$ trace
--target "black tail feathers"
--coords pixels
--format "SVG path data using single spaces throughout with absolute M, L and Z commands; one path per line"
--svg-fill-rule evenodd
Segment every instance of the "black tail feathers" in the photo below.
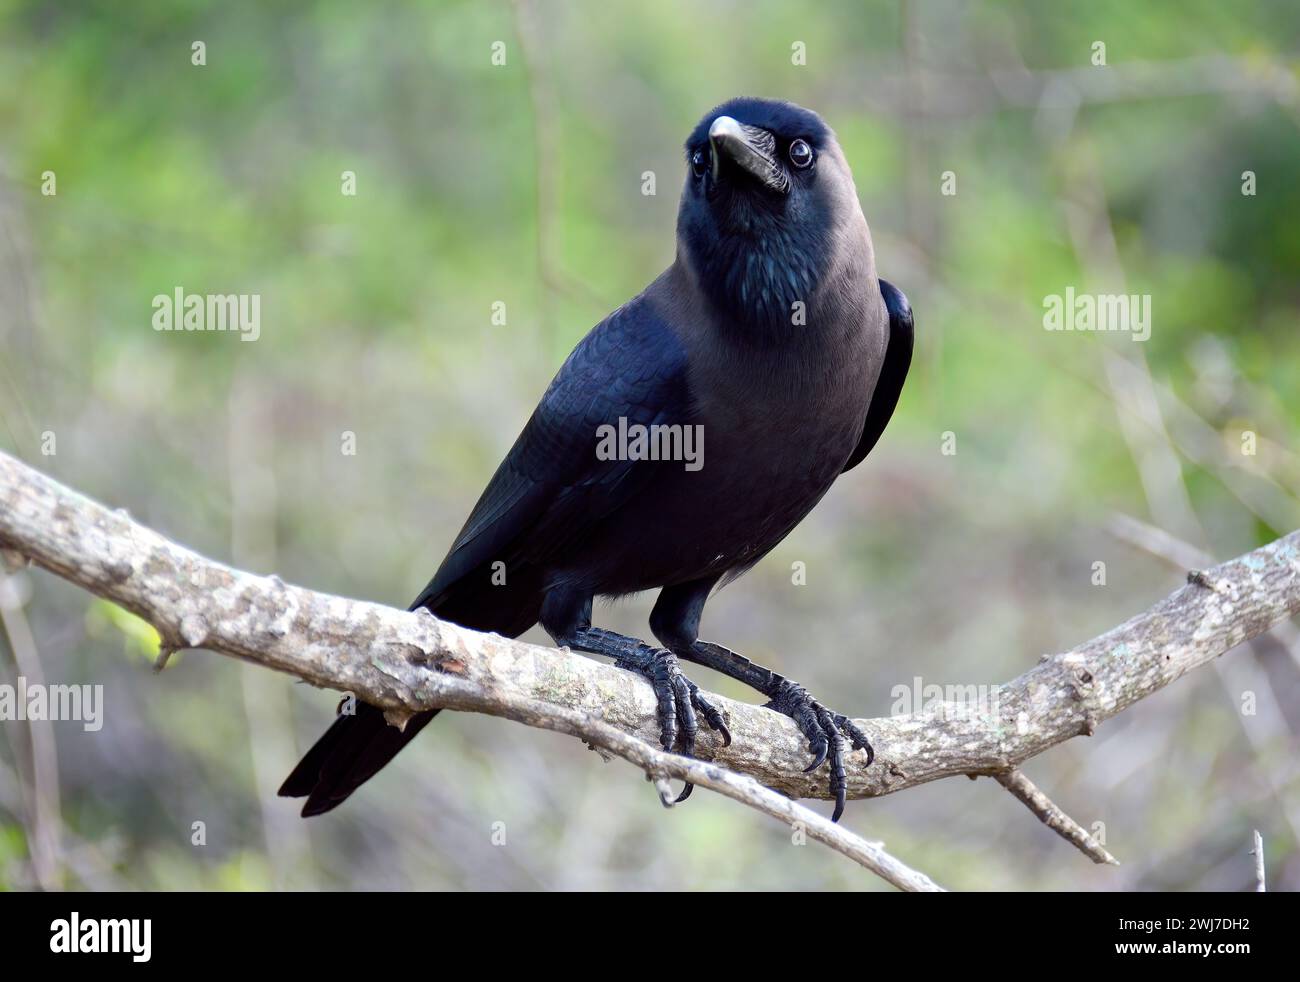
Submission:
M 417 714 L 408 721 L 404 729 L 389 725 L 380 709 L 365 703 L 356 703 L 356 713 L 340 715 L 303 758 L 279 789 L 279 796 L 308 798 L 301 813 L 305 817 L 322 814 L 338 806 L 354 791 L 378 772 L 420 732 L 439 711 L 433 710 Z
M 305 818 L 332 810 L 396 756 L 438 714 L 436 709 L 413 716 L 402 730 L 388 724 L 380 708 L 357 702 L 355 715 L 340 715 L 297 765 L 278 791 L 281 797 L 307 797 L 302 813 Z M 436 591 L 437 577 L 411 609 L 426 606 L 440 618 L 474 629 L 515 637 L 529 629 L 538 619 L 543 595 L 540 573 L 526 564 L 511 565 L 510 587 L 490 585 L 486 567 Z

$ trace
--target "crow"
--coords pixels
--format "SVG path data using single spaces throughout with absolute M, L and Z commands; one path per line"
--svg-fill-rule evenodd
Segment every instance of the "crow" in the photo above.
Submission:
M 804 518 L 841 474 L 858 465 L 875 446 L 895 408 L 911 361 L 914 321 L 903 293 L 877 277 L 873 246 L 847 162 L 832 130 L 813 112 L 783 101 L 738 97 L 709 112 L 686 140 L 687 177 L 680 201 L 674 263 L 641 293 L 600 322 L 569 355 L 486 488 L 435 575 L 411 606 L 472 629 L 516 637 L 539 622 L 558 646 L 606 657 L 651 681 L 656 697 L 662 747 L 692 754 L 701 718 L 729 744 L 726 720 L 679 667 L 683 660 L 725 673 L 768 697 L 767 707 L 792 717 L 809 742 L 810 772 L 828 760 L 835 821 L 845 809 L 845 744 L 875 759 L 868 737 L 850 719 L 813 699 L 803 687 L 720 645 L 699 639 L 701 614 L 711 592 L 750 569 Z M 360 703 L 353 714 L 340 715 L 289 776 L 278 793 L 307 799 L 301 814 L 313 816 L 335 808 L 415 737 L 438 711 L 421 712 L 399 731 L 374 707 Z M 593 601 L 651 590 L 660 589 L 648 623 L 660 646 L 592 626 Z

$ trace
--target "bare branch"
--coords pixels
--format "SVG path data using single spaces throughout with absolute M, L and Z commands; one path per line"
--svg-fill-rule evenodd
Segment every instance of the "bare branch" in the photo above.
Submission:
M 717 764 L 661 752 L 644 740 L 655 732 L 653 696 L 639 678 L 585 658 L 465 630 L 427 615 L 322 594 L 216 564 L 133 522 L 123 510 L 112 512 L 0 452 L 0 544 L 96 594 L 117 602 L 150 622 L 160 632 L 163 652 L 200 647 L 283 671 L 316 685 L 348 691 L 385 708 L 389 721 L 400 726 L 416 711 L 437 706 L 483 712 L 577 736 L 637 765 L 659 783 L 671 777 L 707 787 L 765 813 L 841 853 L 905 891 L 937 891 L 940 887 L 873 844 L 744 775 L 732 773 Z M 731 703 L 735 709 L 775 716 L 766 711 Z
M 984 72 L 959 72 L 913 67 L 910 72 L 921 77 L 923 98 L 918 99 L 908 91 L 908 70 L 862 73 L 853 89 L 875 112 L 913 119 L 918 115 L 936 119 L 971 118 L 1012 109 L 1072 111 L 1081 106 L 1183 98 L 1202 95 L 1221 95 L 1272 102 L 1297 119 L 1296 109 L 1300 102 L 1300 86 L 1283 59 L 1246 58 L 1218 54 L 1160 61 L 1127 61 L 1108 65 L 1103 72 L 1092 66 L 1050 70 L 1032 70 L 1023 66 Z M 826 102 L 837 99 L 836 89 L 826 94 Z
M 995 775 L 995 780 L 1023 803 L 1048 826 L 1099 864 L 1120 865 L 1119 861 L 1105 849 L 1084 829 L 1053 802 L 1019 770 L 1010 771 Z
M 680 779 L 718 792 L 787 824 L 796 834 L 803 833 L 850 858 L 901 889 L 913 892 L 934 892 L 942 890 L 929 877 L 906 866 L 875 843 L 871 843 L 792 800 L 764 786 L 750 776 L 734 773 L 713 763 L 666 753 L 586 712 L 507 693 L 495 713 L 536 727 L 568 733 L 639 766 L 654 782 L 665 807 L 672 807 L 674 797 L 666 779 Z
M 581 735 L 650 771 L 688 780 L 740 798 L 738 779 L 708 763 L 735 770 L 789 797 L 828 797 L 824 776 L 804 773 L 808 750 L 793 720 L 772 711 L 709 694 L 726 718 L 735 740 L 725 749 L 711 732 L 699 734 L 697 762 L 657 753 L 654 693 L 639 677 L 585 657 L 464 629 L 429 615 L 323 594 L 215 563 L 72 491 L 0 452 L 0 547 L 23 554 L 47 569 L 142 616 L 157 628 L 167 648 L 201 647 L 282 671 L 316 685 L 346 691 L 385 709 L 391 722 L 398 724 L 431 706 L 486 713 Z M 877 749 L 877 764 L 867 768 L 859 754 L 847 761 L 849 797 L 882 795 L 947 776 L 1003 773 L 1075 735 L 1094 733 L 1096 726 L 1190 671 L 1300 611 L 1300 531 L 1203 573 L 1208 587 L 1190 583 L 1137 617 L 1064 653 L 1044 657 L 1029 671 L 997 689 L 996 705 L 978 710 L 949 702 L 920 713 L 858 721 Z M 766 800 L 763 811 L 806 823 L 809 835 L 825 842 L 836 834 L 787 803 Z M 615 731 L 635 740 L 634 746 L 612 736 Z M 607 726 L 597 733 L 584 720 Z

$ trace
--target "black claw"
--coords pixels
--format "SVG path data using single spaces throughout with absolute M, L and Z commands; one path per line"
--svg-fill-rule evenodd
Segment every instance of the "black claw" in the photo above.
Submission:
M 814 754 L 814 760 L 804 772 L 811 772 L 829 759 L 830 789 L 835 802 L 832 821 L 837 823 L 845 810 L 847 796 L 847 782 L 844 761 L 846 741 L 841 731 L 846 735 L 852 750 L 866 749 L 868 767 L 874 760 L 874 751 L 864 733 L 847 717 L 830 711 L 810 697 L 803 687 L 781 678 L 772 693 L 768 707 L 793 718 L 809 742 L 809 751 Z
M 846 777 L 843 760 L 844 743 L 828 714 L 818 713 L 820 720 L 828 729 L 830 748 L 830 787 L 835 796 L 835 807 L 832 817 L 833 822 L 837 823 L 844 810 L 846 799 Z
M 670 754 L 678 748 L 684 756 L 693 756 L 699 727 L 697 713 L 703 717 L 711 728 L 720 732 L 728 745 L 731 738 L 721 714 L 699 694 L 698 687 L 681 672 L 676 658 L 670 651 L 643 646 L 616 661 L 615 666 L 637 672 L 650 681 L 656 697 L 656 717 L 659 724 L 661 747 Z M 690 797 L 695 785 L 688 781 L 673 803 L 680 803 Z
M 730 732 L 720 712 L 700 694 L 698 688 L 693 683 L 689 683 L 691 687 L 691 702 L 694 707 L 704 718 L 711 729 L 721 734 L 724 746 L 730 746 L 732 740 Z
M 841 714 L 832 714 L 835 725 L 850 737 L 853 750 L 865 750 L 867 754 L 867 767 L 874 763 L 875 755 L 874 750 L 868 738 L 862 730 L 848 718 Z
M 829 742 L 824 737 L 819 741 L 810 741 L 809 750 L 815 754 L 815 759 L 808 767 L 804 769 L 804 773 L 810 772 L 818 768 L 827 758 L 829 750 Z

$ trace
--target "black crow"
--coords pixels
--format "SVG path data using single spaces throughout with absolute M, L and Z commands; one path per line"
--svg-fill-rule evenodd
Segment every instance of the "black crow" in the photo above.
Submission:
M 688 172 L 680 203 L 675 262 L 644 291 L 599 323 L 573 350 L 488 485 L 431 582 L 412 606 L 470 628 L 516 637 L 540 621 L 557 645 L 606 656 L 651 680 L 658 699 L 661 743 L 691 754 L 700 717 L 729 743 L 725 721 L 679 668 L 679 659 L 704 665 L 738 679 L 769 697 L 768 707 L 792 717 L 808 739 L 813 769 L 828 760 L 837 820 L 845 807 L 845 743 L 874 756 L 866 735 L 843 715 L 830 711 L 798 685 L 697 634 L 709 592 L 755 565 L 809 513 L 839 475 L 860 463 L 878 440 L 897 403 L 911 359 L 914 326 L 903 293 L 877 277 L 872 243 L 850 172 L 834 134 L 814 112 L 783 102 L 741 97 L 708 112 L 685 143 Z M 281 795 L 307 798 L 303 816 L 330 811 L 379 770 L 434 717 L 436 710 L 420 714 L 399 731 L 375 708 L 361 703 L 354 715 L 341 715 L 285 781 Z M 649 623 L 661 647 L 592 626 L 593 599 L 661 589 Z

